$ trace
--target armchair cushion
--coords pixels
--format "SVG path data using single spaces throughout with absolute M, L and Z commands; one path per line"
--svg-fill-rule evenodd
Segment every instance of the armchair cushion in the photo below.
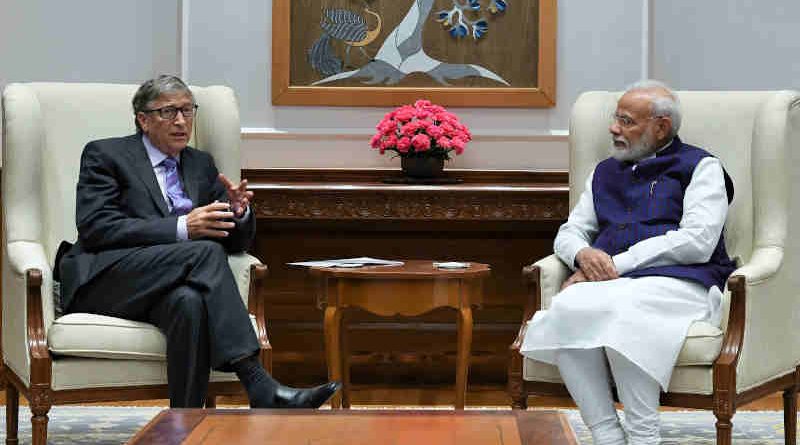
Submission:
M 166 338 L 156 326 L 147 323 L 100 315 L 84 313 L 71 313 L 56 319 L 48 332 L 48 348 L 54 355 L 91 358 L 133 360 L 166 361 Z M 255 317 L 250 313 L 251 322 L 257 333 Z
M 167 361 L 139 360 L 120 360 L 98 359 L 78 357 L 65 357 L 53 361 L 52 370 L 52 390 L 80 390 L 88 388 L 106 388 L 140 386 L 161 385 L 167 380 Z M 211 371 L 210 382 L 237 381 L 236 374 L 227 372 Z
M 706 322 L 695 322 L 690 326 L 685 343 L 679 354 L 676 366 L 676 370 L 681 367 L 710 366 L 718 356 L 721 350 L 724 332 L 718 328 Z M 541 381 L 561 383 L 561 379 L 556 367 L 534 360 L 526 358 L 524 363 L 523 374 L 523 379 L 531 381 Z M 676 381 L 674 375 L 672 381 Z

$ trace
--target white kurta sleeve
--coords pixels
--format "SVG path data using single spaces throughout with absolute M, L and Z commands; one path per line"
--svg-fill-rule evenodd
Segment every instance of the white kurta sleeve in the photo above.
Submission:
M 704 263 L 709 260 L 719 240 L 727 216 L 728 204 L 723 170 L 720 161 L 713 157 L 706 157 L 699 162 L 695 168 L 684 195 L 683 214 L 677 230 L 672 230 L 663 235 L 653 237 L 640 241 L 632 246 L 626 251 L 616 255 L 612 258 L 620 275 L 637 269 L 667 265 Z
M 575 255 L 582 249 L 591 245 L 599 229 L 595 211 L 592 190 L 593 171 L 587 179 L 584 191 L 581 195 L 577 204 L 570 213 L 567 222 L 561 225 L 554 241 L 554 250 L 557 256 L 572 270 L 576 270 L 575 263 Z

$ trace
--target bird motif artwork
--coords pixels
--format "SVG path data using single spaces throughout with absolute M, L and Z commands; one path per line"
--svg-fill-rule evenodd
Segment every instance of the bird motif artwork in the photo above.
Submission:
M 369 9 L 369 5 L 365 2 L 363 12 L 374 17 L 377 24 L 369 30 L 366 18 L 358 13 L 345 9 L 324 9 L 320 26 L 322 30 L 322 35 L 312 46 L 308 54 L 308 59 L 313 69 L 326 76 L 340 73 L 344 68 L 349 67 L 350 48 L 358 48 L 367 60 L 371 59 L 364 48 L 375 40 L 381 32 L 382 20 L 379 14 Z M 341 41 L 345 46 L 345 56 L 343 61 L 336 56 L 331 47 L 331 40 Z
M 471 77 L 488 79 L 505 86 L 511 86 L 504 78 L 482 65 L 470 63 L 453 63 L 433 58 L 426 53 L 422 34 L 435 2 L 444 0 L 412 0 L 403 19 L 384 37 L 380 47 L 365 65 L 345 71 L 343 62 L 331 51 L 329 42 L 333 37 L 331 32 L 342 33 L 345 29 L 353 33 L 342 35 L 344 43 L 358 41 L 361 36 L 367 39 L 366 22 L 361 15 L 345 10 L 340 15 L 327 11 L 321 25 L 324 33 L 309 51 L 309 61 L 314 69 L 322 75 L 322 79 L 312 82 L 311 87 L 348 79 L 358 79 L 366 85 L 395 85 L 412 73 L 424 73 L 440 85 L 449 86 L 448 80 Z M 480 19 L 464 23 L 466 29 L 460 29 L 461 24 L 453 15 L 447 24 L 440 20 L 445 27 L 457 27 L 457 32 L 449 31 L 452 36 L 458 38 L 471 34 L 475 40 L 482 38 L 488 29 L 486 20 Z M 473 12 L 480 11 L 487 0 L 448 0 L 460 11 L 469 10 Z M 489 0 L 488 10 L 494 14 L 507 11 L 509 0 Z M 448 11 L 441 11 L 433 17 L 443 18 L 442 12 Z M 369 8 L 364 9 L 370 14 Z

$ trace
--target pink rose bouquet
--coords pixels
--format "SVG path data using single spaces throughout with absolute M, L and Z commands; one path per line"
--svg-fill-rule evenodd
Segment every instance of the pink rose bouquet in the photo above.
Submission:
M 370 141 L 371 146 L 382 154 L 386 151 L 394 151 L 401 157 L 438 157 L 446 160 L 450 158 L 450 151 L 458 155 L 462 154 L 466 145 L 472 138 L 469 129 L 459 121 L 458 117 L 441 106 L 432 104 L 429 100 L 418 100 L 412 105 L 403 105 L 386 114 L 376 127 L 377 131 Z

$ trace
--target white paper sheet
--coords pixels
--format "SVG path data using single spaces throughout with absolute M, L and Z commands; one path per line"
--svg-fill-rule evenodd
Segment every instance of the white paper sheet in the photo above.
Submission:
M 339 267 L 348 268 L 375 265 L 396 266 L 400 266 L 404 264 L 402 261 L 398 261 L 379 259 L 367 257 L 360 257 L 356 258 L 339 259 L 323 260 L 309 261 L 286 263 L 292 266 L 317 267 Z

